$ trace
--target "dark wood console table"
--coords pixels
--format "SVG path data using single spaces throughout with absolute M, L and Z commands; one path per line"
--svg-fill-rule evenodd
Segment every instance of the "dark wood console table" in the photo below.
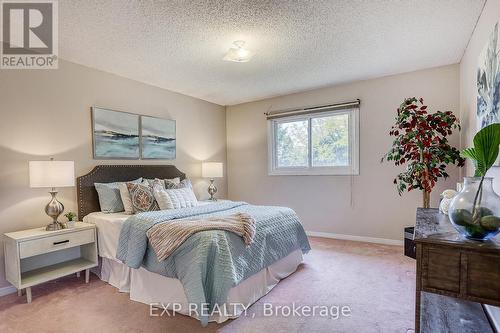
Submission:
M 448 220 L 448 216 L 439 213 L 437 209 L 428 209 L 418 208 L 417 214 L 414 238 L 416 249 L 417 268 L 416 273 L 416 302 L 415 331 L 424 333 L 431 332 L 494 332 L 492 327 L 483 310 L 482 303 L 500 307 L 500 235 L 487 242 L 479 242 L 466 239 L 459 235 Z M 440 318 L 440 314 L 448 318 Z

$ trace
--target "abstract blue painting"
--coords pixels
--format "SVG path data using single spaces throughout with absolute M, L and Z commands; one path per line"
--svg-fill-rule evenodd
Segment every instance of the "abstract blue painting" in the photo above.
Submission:
M 139 116 L 134 114 L 110 110 L 96 107 L 92 107 L 93 130 L 94 156 L 95 159 L 140 159 L 139 134 Z
M 141 150 L 143 159 L 166 159 L 171 160 L 176 158 L 176 124 L 175 120 L 163 119 L 145 116 L 141 116 Z
M 498 40 L 498 22 L 494 28 L 490 36 L 488 43 L 484 48 L 480 54 L 478 71 L 477 76 L 477 87 L 478 91 L 477 100 L 477 116 L 479 128 L 482 128 L 490 124 L 500 122 L 500 44 Z
M 477 124 L 479 129 L 487 126 L 493 123 L 500 123 L 500 45 L 498 35 L 499 23 L 496 23 L 487 43 L 483 49 L 479 57 L 479 63 L 477 75 Z M 500 165 L 500 157 L 495 164 L 496 166 Z

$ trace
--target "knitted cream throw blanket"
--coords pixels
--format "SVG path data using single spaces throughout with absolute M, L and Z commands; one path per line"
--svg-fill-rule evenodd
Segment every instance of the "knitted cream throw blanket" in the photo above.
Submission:
M 160 223 L 150 228 L 147 232 L 147 236 L 156 254 L 159 261 L 165 260 L 187 239 L 192 235 L 200 231 L 213 230 L 225 230 L 236 234 L 242 237 L 245 244 L 250 245 L 253 241 L 256 232 L 255 221 L 250 215 L 243 213 L 238 213 L 223 217 L 212 217 L 201 219 L 189 220 L 171 220 L 164 223 Z

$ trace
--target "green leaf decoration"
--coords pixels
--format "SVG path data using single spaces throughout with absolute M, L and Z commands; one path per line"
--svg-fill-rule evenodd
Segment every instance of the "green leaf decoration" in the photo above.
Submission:
M 497 158 L 499 153 L 500 137 L 500 124 L 491 124 L 480 131 L 474 138 L 474 144 L 477 148 L 481 158 L 484 162 L 486 171 L 492 167 L 495 162 Z
M 475 172 L 474 177 L 479 177 L 484 174 L 483 173 L 485 169 L 484 163 L 480 160 L 479 156 L 477 153 L 475 148 L 466 148 L 468 149 L 464 149 L 461 153 L 461 157 L 468 158 L 473 161 L 475 168 Z
M 500 136 L 500 124 L 492 124 L 485 127 L 478 132 L 473 139 L 474 147 L 465 149 L 461 153 L 462 156 L 470 159 L 474 162 L 476 169 L 475 176 L 485 176 L 487 172 L 494 164 L 499 154 Z

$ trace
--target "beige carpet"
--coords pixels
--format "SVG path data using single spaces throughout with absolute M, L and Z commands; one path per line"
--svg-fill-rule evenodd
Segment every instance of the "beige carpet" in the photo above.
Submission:
M 207 328 L 202 328 L 197 320 L 180 315 L 173 317 L 149 317 L 149 306 L 128 300 L 128 294 L 120 293 L 113 287 L 93 276 L 89 285 L 83 284 L 83 278 L 69 277 L 33 288 L 33 304 L 26 304 L 25 298 L 13 294 L 0 298 L 0 332 L 90 332 L 94 333 L 109 332 L 274 332 L 394 332 L 403 333 L 413 326 L 414 310 L 415 262 L 403 256 L 401 247 L 317 238 L 311 238 L 312 251 L 305 257 L 305 262 L 296 273 L 285 279 L 267 295 L 249 309 L 247 316 L 218 325 L 211 322 Z M 335 320 L 330 317 L 267 317 L 263 316 L 264 302 L 276 305 L 290 306 L 294 301 L 297 306 L 349 306 L 352 314 Z

